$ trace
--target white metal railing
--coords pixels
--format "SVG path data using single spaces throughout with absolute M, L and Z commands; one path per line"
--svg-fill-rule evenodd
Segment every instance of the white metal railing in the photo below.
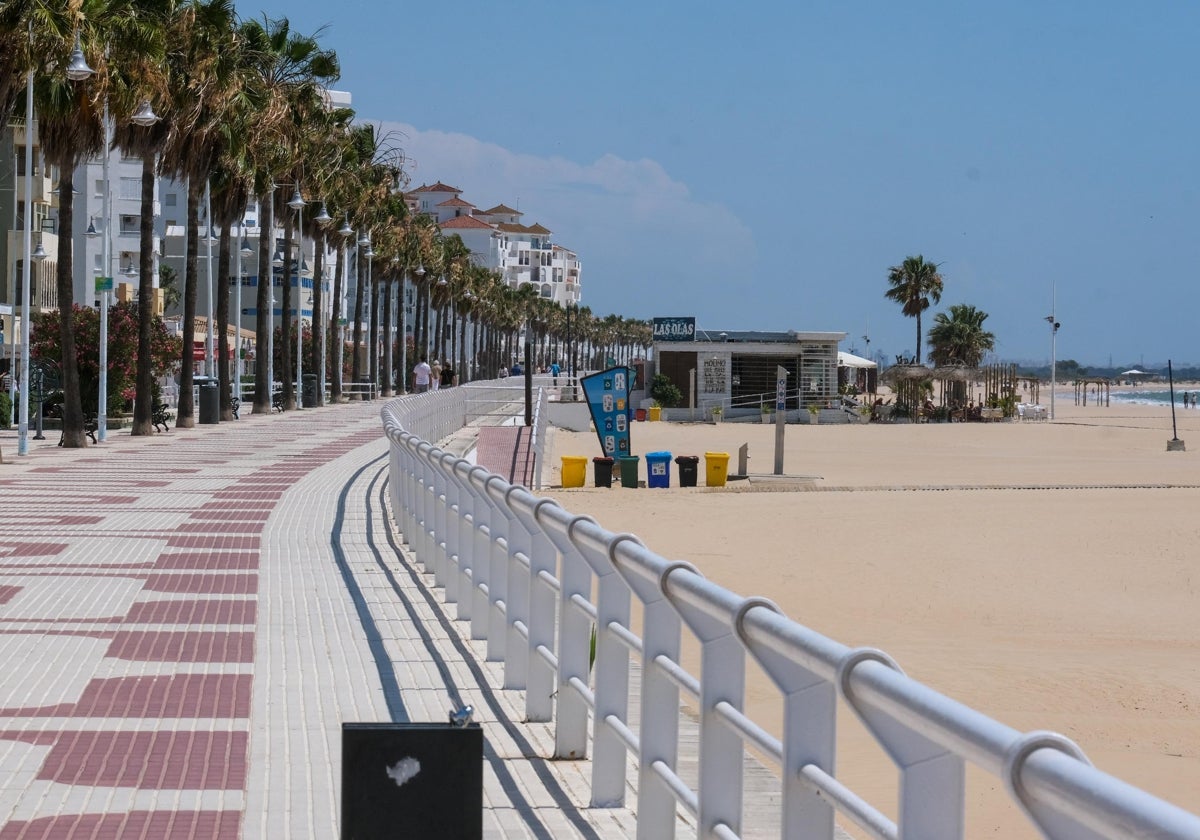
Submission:
M 907 677 L 885 652 L 843 645 L 795 622 L 765 598 L 744 598 L 705 579 L 693 565 L 662 558 L 629 534 L 611 534 L 588 516 L 576 515 L 430 443 L 450 432 L 435 403 L 460 399 L 455 390 L 388 402 L 381 412 L 389 442 L 391 506 L 402 536 L 475 637 L 486 641 L 487 660 L 503 662 L 503 688 L 523 690 L 528 721 L 554 723 L 554 758 L 586 758 L 591 745 L 591 806 L 623 806 L 628 759 L 637 769 L 637 838 L 672 838 L 678 807 L 696 817 L 701 838 L 738 838 L 742 827 L 743 762 L 732 759 L 750 746 L 775 764 L 782 778 L 782 838 L 833 838 L 835 812 L 874 838 L 960 838 L 964 836 L 965 765 L 968 761 L 1000 779 L 1017 805 L 1048 838 L 1200 838 L 1200 818 L 1092 767 L 1077 746 L 1059 734 L 1014 730 Z M 839 698 L 861 719 L 900 772 L 899 825 L 838 781 L 834 773 L 836 712 Z M 776 739 L 743 712 L 746 655 L 760 665 L 782 694 L 784 740 Z M 699 783 L 692 789 L 676 772 L 681 690 L 699 707 Z M 700 643 L 700 678 L 689 674 L 680 663 L 681 633 L 685 625 Z M 630 723 L 629 655 L 641 660 L 640 725 Z M 630 629 L 632 598 L 640 603 L 641 638 Z M 592 627 L 596 628 L 594 669 L 589 666 Z

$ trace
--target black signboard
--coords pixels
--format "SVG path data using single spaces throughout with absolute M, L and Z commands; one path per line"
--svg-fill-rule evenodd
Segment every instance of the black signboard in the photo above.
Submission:
M 695 341 L 695 317 L 655 317 L 653 321 L 653 341 Z
M 482 839 L 483 737 L 478 723 L 462 727 L 444 724 L 382 723 L 344 723 L 342 734 L 342 840 L 390 840 L 395 837 L 415 840 Z

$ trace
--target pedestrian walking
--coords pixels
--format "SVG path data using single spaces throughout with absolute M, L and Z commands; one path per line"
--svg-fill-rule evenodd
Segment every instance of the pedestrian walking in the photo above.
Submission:
M 431 378 L 430 385 L 432 390 L 437 391 L 441 384 L 441 378 L 442 366 L 440 361 L 435 359 L 431 366 Z
M 432 374 L 431 366 L 427 362 L 425 356 L 421 356 L 419 362 L 415 367 L 413 372 L 415 389 L 417 393 L 421 393 L 429 391 Z

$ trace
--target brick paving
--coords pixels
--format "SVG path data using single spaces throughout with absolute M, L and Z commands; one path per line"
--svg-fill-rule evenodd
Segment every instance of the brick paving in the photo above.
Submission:
M 103 838 L 337 838 L 341 723 L 355 721 L 444 721 L 449 707 L 470 702 L 485 732 L 484 825 L 486 837 L 632 837 L 634 820 L 628 808 L 588 810 L 587 762 L 546 762 L 553 736 L 548 726 L 524 724 L 520 695 L 489 687 L 502 685 L 500 669 L 430 595 L 427 577 L 409 565 L 386 518 L 386 450 L 376 401 L 262 416 L 137 439 L 113 430 L 106 443 L 82 450 L 60 450 L 54 433 L 17 458 L 15 430 L 0 432 L 0 663 L 0 840 Z
M 478 429 L 475 456 L 476 463 L 512 483 L 532 487 L 534 476 L 534 454 L 531 447 L 531 428 L 523 425 L 505 425 L 501 426 L 483 426 Z

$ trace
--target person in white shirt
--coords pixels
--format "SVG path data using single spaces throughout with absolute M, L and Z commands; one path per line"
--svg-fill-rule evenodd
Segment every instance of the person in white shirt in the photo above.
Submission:
M 431 377 L 432 372 L 425 356 L 421 356 L 419 362 L 414 369 L 414 379 L 415 389 L 417 393 L 422 393 L 428 391 L 430 387 Z

